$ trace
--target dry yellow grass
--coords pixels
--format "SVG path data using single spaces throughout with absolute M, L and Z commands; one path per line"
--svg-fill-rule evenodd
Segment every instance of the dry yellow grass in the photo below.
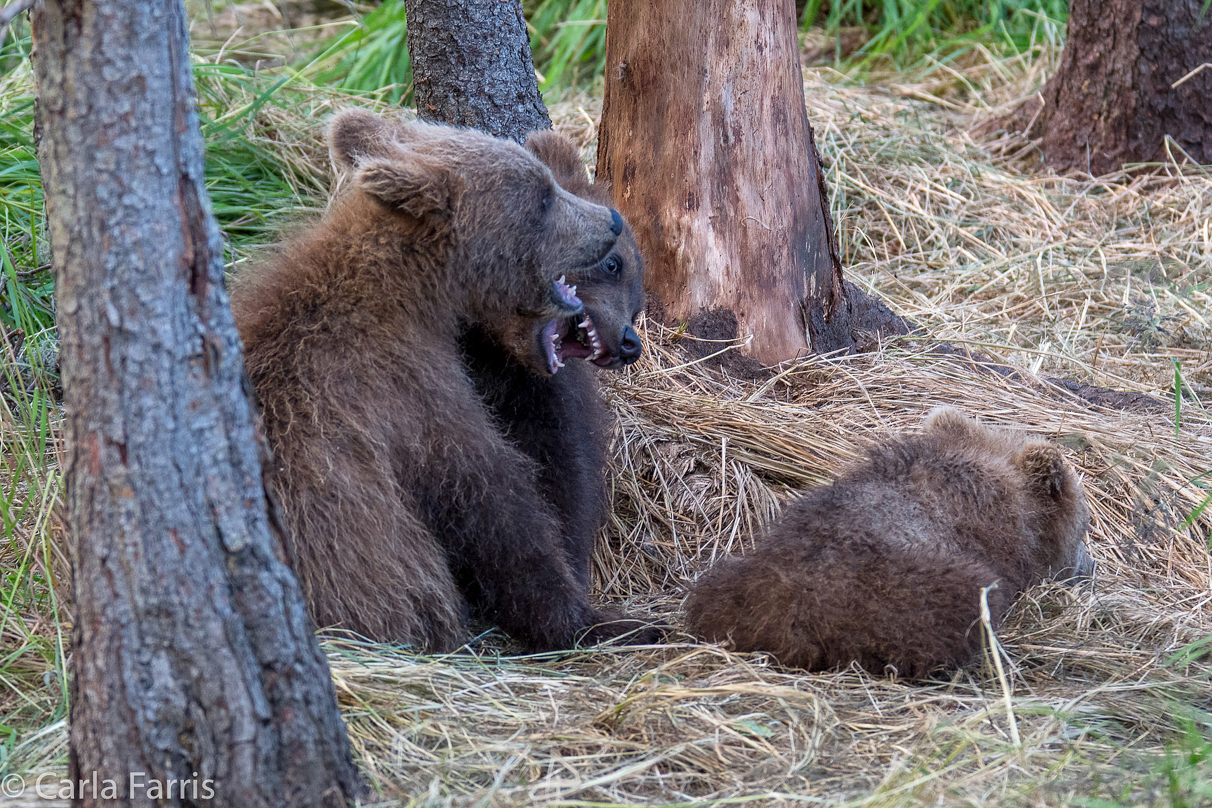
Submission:
M 1062 442 L 1084 473 L 1094 512 L 1091 542 L 1100 567 L 1096 585 L 1081 590 L 1043 586 L 1023 601 L 1000 633 L 1005 677 L 986 664 L 930 686 L 913 686 L 852 671 L 813 676 L 779 669 L 760 656 L 743 657 L 691 643 L 524 658 L 498 656 L 509 648 L 492 639 L 477 644 L 478 654 L 424 660 L 346 641 L 332 643 L 334 669 L 360 758 L 386 798 L 409 796 L 436 804 L 544 805 L 822 802 L 836 805 L 1059 803 L 1093 792 L 1145 799 L 1140 783 L 1151 758 L 1173 743 L 1183 708 L 1207 703 L 1209 665 L 1181 651 L 1209 635 L 1208 520 L 1178 527 L 1205 493 L 1187 481 L 1208 467 L 1212 433 L 1204 420 L 1175 437 L 1163 414 L 1099 411 L 1048 385 L 1007 380 L 969 365 L 895 348 L 847 362 L 808 360 L 789 367 L 774 386 L 736 383 L 685 363 L 685 355 L 662 343 L 673 335 L 647 327 L 651 352 L 641 366 L 608 386 L 620 420 L 615 512 L 595 570 L 609 595 L 633 609 L 676 621 L 683 585 L 716 554 L 744 546 L 750 526 L 770 515 L 788 486 L 806 486 L 826 477 L 868 441 L 891 430 L 914 426 L 933 405 L 950 402 L 997 423 L 1018 425 Z
M 1092 551 L 1099 564 L 1097 582 L 1086 588 L 1041 587 L 1026 596 L 999 633 L 1002 673 L 989 659 L 949 680 L 918 687 L 853 671 L 811 675 L 780 669 L 761 655 L 740 656 L 678 636 L 668 645 L 522 657 L 494 634 L 476 641 L 474 652 L 432 658 L 334 636 L 326 644 L 356 752 L 376 795 L 368 804 L 538 806 L 729 804 L 845 806 L 1063 804 L 1094 795 L 1123 804 L 1181 804 L 1155 771 L 1186 720 L 1205 721 L 1212 668 L 1200 642 L 1212 635 L 1212 510 L 1183 525 L 1208 492 L 1198 476 L 1212 470 L 1212 424 L 1200 401 L 1211 383 L 1212 177 L 1200 170 L 1171 165 L 1096 179 L 1060 178 L 1030 165 L 1030 146 L 1008 139 L 984 145 L 969 134 L 974 123 L 997 112 L 1048 72 L 1051 50 L 1035 61 L 984 59 L 905 83 L 856 88 L 824 70 L 806 75 L 809 110 L 825 160 L 849 276 L 925 327 L 927 336 L 845 360 L 810 358 L 789 364 L 769 382 L 742 382 L 688 359 L 677 332 L 646 322 L 646 356 L 630 371 L 604 378 L 607 396 L 619 417 L 613 511 L 594 569 L 605 598 L 676 623 L 684 586 L 716 556 L 745 548 L 753 527 L 772 517 L 789 491 L 824 481 L 868 442 L 897 429 L 913 429 L 936 404 L 953 404 L 992 422 L 1026 429 L 1062 443 L 1083 473 L 1093 509 Z M 1173 409 L 1101 410 L 1042 380 L 1048 373 L 1172 399 L 1176 358 L 1191 389 L 1177 434 Z M 58 770 L 64 759 L 64 727 L 55 724 L 10 752 L 25 770 Z M 598 100 L 587 95 L 553 106 L 557 126 L 592 152 Z M 1024 371 L 1014 379 L 926 351 L 937 338 L 969 346 Z M 316 140 L 295 122 L 287 126 L 297 160 L 320 165 Z

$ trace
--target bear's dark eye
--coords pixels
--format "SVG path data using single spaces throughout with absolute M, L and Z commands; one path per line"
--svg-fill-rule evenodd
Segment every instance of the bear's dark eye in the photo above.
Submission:
M 601 267 L 610 274 L 616 275 L 622 270 L 621 261 L 616 254 L 612 253 L 606 256 L 601 262 Z
M 542 213 L 546 214 L 550 209 L 553 198 L 553 193 L 550 188 L 543 192 L 540 204 Z

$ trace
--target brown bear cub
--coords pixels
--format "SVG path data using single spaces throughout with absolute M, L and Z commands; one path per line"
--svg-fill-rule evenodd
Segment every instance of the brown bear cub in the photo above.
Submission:
M 991 620 L 997 626 L 1018 593 L 1048 577 L 1085 577 L 1094 571 L 1084 543 L 1090 514 L 1079 479 L 1057 447 L 1015 432 L 985 426 L 950 408 L 931 413 L 921 434 L 900 437 L 870 449 L 866 457 L 829 486 L 812 491 L 789 505 L 747 556 L 728 559 L 706 572 L 693 588 L 686 607 L 689 630 L 711 641 L 729 641 L 740 651 L 770 651 L 783 665 L 821 670 L 857 664 L 875 674 L 890 669 L 908 679 L 963 665 L 981 649 L 980 589 L 987 586 Z
M 558 371 L 560 334 L 568 321 L 585 313 L 568 279 L 597 265 L 614 250 L 623 226 L 619 213 L 564 191 L 544 164 L 522 148 L 469 130 L 386 121 L 363 111 L 338 115 L 329 131 L 332 158 L 350 179 L 321 220 L 287 244 L 271 263 L 239 280 L 231 301 L 274 457 L 268 477 L 283 506 L 289 551 L 318 625 L 343 627 L 375 639 L 411 643 L 428 650 L 448 650 L 466 639 L 465 618 L 472 609 L 535 649 L 558 649 L 632 632 L 641 642 L 652 638 L 651 628 L 594 609 L 566 556 L 559 521 L 536 489 L 536 463 L 503 437 L 467 375 L 458 340 L 470 323 L 480 327 L 535 374 Z
M 562 324 L 558 359 L 568 364 L 553 375 L 538 374 L 519 361 L 484 328 L 470 327 L 461 344 L 470 377 L 506 437 L 539 465 L 539 489 L 561 522 L 566 553 L 579 580 L 588 591 L 592 551 L 608 505 L 606 469 L 612 422 L 600 396 L 595 368 L 618 369 L 639 359 L 643 347 L 633 325 L 644 303 L 642 261 L 631 228 L 625 224 L 614 247 L 600 262 L 575 276 L 577 294 L 585 306 L 584 315 Z M 575 147 L 568 139 L 549 130 L 530 134 L 525 147 L 548 166 L 557 182 L 572 194 L 607 207 L 612 203 L 604 186 L 590 183 Z

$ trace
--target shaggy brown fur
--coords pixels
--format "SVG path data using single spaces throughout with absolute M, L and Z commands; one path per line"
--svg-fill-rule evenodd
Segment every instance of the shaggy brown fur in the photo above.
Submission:
M 869 450 L 868 457 L 831 484 L 794 501 L 745 558 L 728 559 L 707 572 L 694 587 L 686 605 L 689 629 L 712 641 L 730 640 L 739 651 L 770 651 L 785 665 L 820 670 L 857 663 L 875 674 L 890 668 L 907 678 L 920 678 L 935 670 L 959 667 L 980 649 L 979 592 L 987 586 L 992 621 L 998 624 L 1019 592 L 1047 577 L 1088 576 L 1094 568 L 1083 544 L 1090 518 L 1081 483 L 1056 446 L 1013 432 L 986 427 L 956 411 L 944 408 L 931 414 L 921 435 L 903 436 Z
M 622 225 L 617 213 L 561 190 L 545 166 L 522 148 L 471 131 L 387 122 L 358 111 L 337 117 L 329 132 L 333 159 L 353 180 L 316 226 L 289 242 L 273 262 L 241 280 L 233 292 L 233 305 L 275 460 L 269 474 L 287 519 L 289 551 L 319 625 L 338 625 L 376 639 L 410 642 L 431 650 L 449 649 L 462 641 L 468 604 L 534 649 L 569 647 L 580 638 L 594 641 L 637 629 L 635 621 L 616 621 L 590 605 L 564 554 L 558 522 L 533 486 L 535 463 L 503 439 L 465 373 L 457 339 L 469 322 L 479 324 L 533 372 L 546 373 L 551 364 L 550 334 L 581 307 L 555 280 L 593 266 L 613 249 Z
M 639 358 L 641 343 L 632 326 L 643 304 L 642 261 L 630 227 L 625 226 L 613 250 L 600 262 L 574 278 L 600 350 L 592 361 L 593 345 L 587 329 L 579 327 L 580 319 L 563 329 L 560 358 L 582 357 L 586 361 L 572 361 L 556 375 L 538 375 L 517 361 L 482 328 L 472 328 L 463 338 L 464 354 L 472 380 L 507 438 L 539 464 L 539 489 L 561 522 L 566 553 L 580 582 L 588 590 L 592 551 L 607 505 L 605 470 L 612 422 L 599 395 L 595 368 L 622 368 Z M 552 131 L 532 133 L 525 147 L 547 164 L 560 186 L 580 197 L 609 207 L 609 193 L 600 185 L 590 184 L 573 143 Z

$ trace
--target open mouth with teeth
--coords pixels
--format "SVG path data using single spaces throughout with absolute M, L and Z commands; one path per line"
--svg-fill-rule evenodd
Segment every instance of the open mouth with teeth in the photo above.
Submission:
M 583 358 L 602 366 L 610 364 L 611 356 L 601 339 L 589 314 L 582 310 L 572 317 L 549 321 L 541 331 L 540 338 L 549 373 L 554 374 L 565 365 L 565 359 Z M 576 287 L 567 285 L 563 276 L 555 282 L 556 292 L 562 302 L 572 306 L 582 307 L 581 301 L 576 296 Z

